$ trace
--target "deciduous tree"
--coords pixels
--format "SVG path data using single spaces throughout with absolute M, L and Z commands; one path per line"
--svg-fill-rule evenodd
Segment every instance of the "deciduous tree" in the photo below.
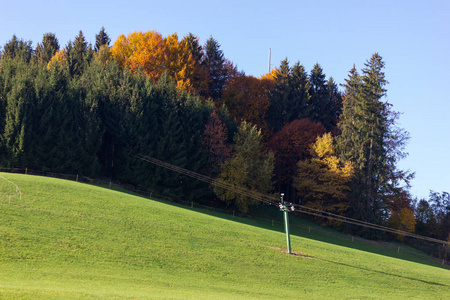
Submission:
M 285 193 L 285 199 L 294 203 L 295 191 L 292 186 L 293 179 L 297 173 L 297 161 L 304 160 L 310 158 L 310 147 L 316 140 L 318 136 L 322 135 L 325 131 L 324 127 L 319 123 L 313 122 L 307 119 L 303 119 L 299 120 L 296 120 L 286 125 L 279 131 L 273 135 L 268 144 L 269 149 L 274 152 L 275 158 L 275 172 L 278 192 Z
M 268 133 L 268 127 L 266 121 L 267 110 L 268 110 L 270 103 L 268 98 L 269 92 L 273 85 L 273 81 L 266 79 L 260 79 L 242 74 L 229 80 L 224 88 L 222 98 L 220 102 L 226 106 L 229 112 L 231 117 L 235 119 L 238 123 L 245 121 L 249 122 L 255 125 L 265 133 Z
M 299 161 L 297 165 L 298 167 L 298 173 L 294 180 L 294 185 L 303 203 L 314 208 L 338 214 L 344 214 L 349 206 L 348 192 L 350 191 L 349 183 L 353 174 L 353 165 L 349 162 L 343 162 L 336 156 L 333 138 L 329 132 L 317 138 L 316 142 L 310 147 L 312 158 Z
M 203 134 L 202 145 L 203 150 L 208 154 L 209 158 L 209 162 L 204 173 L 209 176 L 216 177 L 223 163 L 230 157 L 231 153 L 231 145 L 228 144 L 228 130 L 226 126 L 220 119 L 216 111 L 213 111 L 210 116 L 208 123 L 205 125 L 205 129 Z
M 234 138 L 233 152 L 231 158 L 226 161 L 218 178 L 231 184 L 262 193 L 270 193 L 273 189 L 273 162 L 274 158 L 273 153 L 264 151 L 262 145 L 262 138 L 261 131 L 251 124 L 246 122 L 242 122 L 237 133 Z M 258 202 L 234 191 L 220 188 L 215 188 L 216 194 L 220 199 L 228 204 L 233 204 L 240 211 L 244 213 L 248 211 L 249 206 L 257 204 Z

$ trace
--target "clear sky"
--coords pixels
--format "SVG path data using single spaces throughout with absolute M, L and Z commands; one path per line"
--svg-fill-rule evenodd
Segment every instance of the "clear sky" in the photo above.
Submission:
M 236 0 L 220 1 L 186 0 L 133 1 L 99 0 L 81 1 L 35 1 L 0 0 L 0 45 L 4 45 L 15 34 L 20 38 L 33 41 L 35 45 L 42 40 L 43 34 L 50 32 L 55 33 L 62 47 L 82 30 L 87 40 L 94 43 L 95 36 L 103 25 L 114 43 L 118 35 L 138 31 L 155 30 L 166 36 L 175 32 L 181 37 L 191 32 L 199 37 L 202 44 L 212 35 L 220 44 L 225 56 L 247 74 L 257 76 L 267 73 L 269 48 L 271 48 L 273 66 L 277 66 L 285 57 L 293 64 L 298 61 L 309 71 L 318 62 L 328 77 L 333 77 L 337 83 L 343 83 L 353 65 L 360 70 L 373 53 L 378 52 L 386 62 L 385 75 L 389 82 L 387 98 L 396 111 L 402 112 L 400 126 L 409 132 L 411 138 L 406 150 L 410 156 L 400 163 L 401 168 L 416 172 L 416 177 L 412 182 L 411 194 L 421 198 L 428 197 L 429 190 L 450 192 L 450 98 L 450 0 L 399 1 L 395 0 L 363 1 L 359 0 L 273 1 L 262 0 L 256 1 Z

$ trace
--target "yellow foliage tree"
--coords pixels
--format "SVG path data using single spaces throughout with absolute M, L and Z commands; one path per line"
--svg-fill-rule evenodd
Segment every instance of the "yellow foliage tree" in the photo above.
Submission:
M 333 138 L 329 132 L 318 138 L 312 146 L 311 151 L 312 158 L 298 162 L 298 174 L 294 179 L 294 186 L 297 190 L 302 201 L 305 205 L 319 209 L 341 214 L 348 208 L 349 204 L 347 195 L 350 190 L 348 185 L 353 174 L 353 165 L 349 162 L 343 162 L 336 156 L 333 142 Z
M 192 79 L 194 71 L 194 61 L 188 45 L 185 41 L 178 41 L 178 35 L 175 33 L 165 38 L 159 33 L 155 31 L 151 31 L 143 32 L 139 31 L 128 34 L 128 36 L 120 35 L 112 47 L 111 52 L 112 57 L 116 60 L 120 67 L 128 67 L 133 73 L 141 69 L 150 78 L 155 82 L 159 79 L 164 72 L 167 72 L 168 76 L 176 82 L 178 88 L 193 92 Z
M 168 72 L 168 75 L 175 80 L 177 84 L 177 88 L 183 89 L 187 91 L 194 92 L 192 83 L 194 74 L 195 64 L 192 54 L 190 50 L 186 41 L 182 40 L 178 42 L 178 37 L 176 33 L 175 33 L 165 38 L 164 37 L 165 51 L 165 66 Z
M 59 65 L 61 66 L 68 63 L 68 59 L 67 54 L 65 50 L 60 50 L 56 52 L 47 65 L 47 68 L 50 69 Z
M 155 31 L 150 31 L 144 32 L 139 31 L 128 34 L 128 36 L 120 35 L 111 49 L 112 57 L 116 60 L 120 67 L 128 67 L 132 72 L 136 72 L 138 69 L 142 68 L 146 75 L 156 82 L 164 71 L 165 49 L 165 45 L 161 34 Z

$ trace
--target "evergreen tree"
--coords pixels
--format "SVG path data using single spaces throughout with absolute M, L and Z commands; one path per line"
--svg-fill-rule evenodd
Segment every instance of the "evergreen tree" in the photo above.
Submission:
M 12 38 L 12 39 L 3 46 L 3 50 L 1 54 L 2 59 L 3 58 L 8 58 L 12 59 L 18 57 L 19 57 L 27 62 L 29 62 L 34 53 L 33 54 L 32 42 L 30 41 L 25 41 L 21 39 L 18 39 L 14 34 Z
M 275 86 L 269 95 L 270 105 L 268 112 L 268 122 L 275 133 L 287 124 L 297 119 L 308 118 L 312 119 L 310 115 L 311 111 L 309 89 L 309 83 L 303 66 L 298 62 L 290 69 L 288 59 L 281 62 L 280 68 L 276 72 L 274 78 L 275 82 Z
M 330 77 L 327 82 L 327 87 L 330 99 L 330 106 L 331 106 L 329 111 L 328 118 L 329 122 L 327 122 L 330 126 L 329 130 L 333 132 L 336 128 L 339 118 L 339 117 L 342 112 L 342 105 L 343 105 L 341 92 L 339 90 L 337 85 L 332 77 Z
M 69 70 L 72 77 L 80 75 L 83 71 L 89 59 L 90 51 L 92 51 L 88 45 L 81 30 L 72 45 L 71 41 L 66 48 L 68 54 L 69 60 Z
M 21 59 L 14 59 L 11 63 L 13 64 L 9 80 L 11 80 L 7 87 L 8 91 L 6 96 L 5 119 L 5 124 L 2 138 L 4 149 L 2 163 L 11 166 L 27 166 L 28 162 L 30 145 L 33 129 L 32 124 L 34 107 L 36 102 L 36 95 L 34 87 L 34 82 L 37 72 L 35 65 L 28 63 Z
M 383 202 L 380 196 L 384 178 L 386 177 L 386 151 L 384 142 L 387 132 L 386 106 L 382 99 L 386 93 L 386 82 L 383 71 L 384 63 L 378 54 L 374 54 L 366 63 L 361 77 L 353 66 L 345 85 L 345 93 L 343 109 L 338 126 L 341 131 L 341 135 L 337 139 L 338 148 L 341 159 L 353 162 L 355 173 L 352 185 L 350 213 L 352 217 L 371 222 L 379 222 L 382 214 Z
M 226 81 L 228 77 L 228 72 L 226 66 L 226 61 L 222 50 L 220 50 L 220 44 L 212 37 L 208 39 L 204 47 L 205 52 L 203 58 L 202 63 L 206 68 L 209 74 L 209 80 L 208 84 L 209 88 L 209 95 L 212 99 L 216 100 L 221 98 L 222 89 L 225 85 Z
M 42 42 L 37 44 L 35 52 L 36 57 L 39 63 L 46 65 L 49 63 L 52 58 L 60 48 L 60 46 L 55 34 L 51 33 L 46 33 L 48 34 L 44 34 Z
M 181 43 L 186 43 L 191 54 L 194 62 L 194 70 L 192 76 L 192 85 L 197 94 L 205 98 L 209 98 L 209 82 L 210 84 L 209 72 L 205 64 L 202 64 L 203 59 L 204 55 L 203 47 L 199 43 L 199 38 L 190 33 L 182 39 Z
M 104 46 L 109 47 L 111 40 L 107 33 L 106 32 L 104 27 L 102 27 L 99 33 L 96 35 L 95 40 L 95 44 L 94 49 L 96 52 L 99 51 L 102 46 Z

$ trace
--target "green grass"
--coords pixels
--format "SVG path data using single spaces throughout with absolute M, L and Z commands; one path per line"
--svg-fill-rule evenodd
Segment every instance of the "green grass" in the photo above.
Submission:
M 80 183 L 41 177 L 2 173 L 1 175 L 19 186 L 22 194 L 20 199 L 14 185 L 0 177 L 0 299 L 260 299 L 387 299 L 448 299 L 450 294 L 450 270 L 433 265 L 432 260 L 419 263 L 383 248 L 371 244 L 343 242 L 335 236 L 326 237 L 294 230 L 291 237 L 293 251 L 302 255 L 288 255 L 282 251 L 286 247 L 284 233 L 278 231 L 281 227 L 259 223 L 255 220 L 237 219 L 184 208 L 116 191 Z

